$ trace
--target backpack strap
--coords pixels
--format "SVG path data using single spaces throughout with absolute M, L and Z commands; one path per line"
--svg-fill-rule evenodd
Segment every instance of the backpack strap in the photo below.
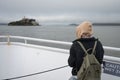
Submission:
M 96 44 L 97 46 L 97 41 L 95 41 L 95 43 L 91 54 L 97 55 L 94 53 L 95 52 Z
M 81 42 L 79 41 L 77 41 L 84 51 L 86 56 L 86 54 L 88 54 L 87 50 L 85 48 Z M 92 54 L 96 55 L 94 53 L 97 43 L 97 42 L 96 40 L 91 54 Z
M 88 53 L 84 46 L 83 45 L 80 41 L 77 41 L 84 51 L 85 53 L 86 56 Z

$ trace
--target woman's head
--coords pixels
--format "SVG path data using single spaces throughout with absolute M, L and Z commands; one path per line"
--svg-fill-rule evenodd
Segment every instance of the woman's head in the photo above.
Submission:
M 86 21 L 82 22 L 78 27 L 77 25 L 76 32 L 76 36 L 78 39 L 81 38 L 88 38 L 92 36 L 93 32 L 92 28 L 92 24 L 88 21 Z

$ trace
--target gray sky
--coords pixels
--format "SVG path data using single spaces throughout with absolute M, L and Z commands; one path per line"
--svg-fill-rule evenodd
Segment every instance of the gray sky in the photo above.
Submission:
M 3 22 L 12 20 L 16 20 L 20 19 L 25 16 L 30 18 L 34 18 L 38 20 L 40 22 L 79 22 L 81 20 L 85 20 L 100 21 L 105 22 L 109 21 L 110 22 L 119 22 L 120 20 L 120 0 L 0 0 L 0 22 Z

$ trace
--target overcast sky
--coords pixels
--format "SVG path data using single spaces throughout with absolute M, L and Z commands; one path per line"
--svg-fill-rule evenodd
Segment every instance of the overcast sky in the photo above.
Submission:
M 25 16 L 29 18 L 34 18 L 38 20 L 40 22 L 58 22 L 79 22 L 80 20 L 84 20 L 101 21 L 106 22 L 108 21 L 113 22 L 111 21 L 118 22 L 120 21 L 120 0 L 0 0 L 0 22 L 3 22 L 7 21 L 20 19 Z

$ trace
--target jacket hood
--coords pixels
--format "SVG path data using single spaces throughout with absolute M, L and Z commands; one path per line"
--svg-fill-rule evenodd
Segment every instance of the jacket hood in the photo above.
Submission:
M 94 41 L 99 40 L 97 38 L 93 37 L 89 38 L 82 38 L 74 40 L 73 43 L 78 41 L 85 42 Z

